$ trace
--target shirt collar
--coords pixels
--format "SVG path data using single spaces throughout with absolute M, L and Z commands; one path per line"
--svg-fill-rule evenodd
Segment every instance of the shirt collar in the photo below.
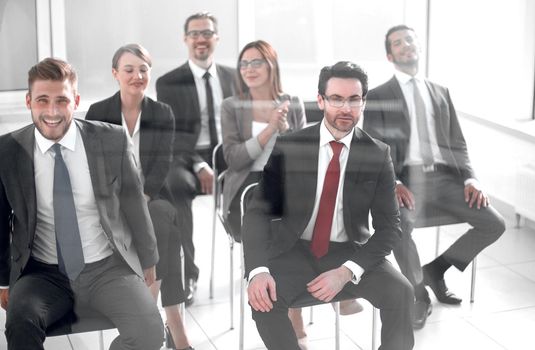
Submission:
M 132 136 L 139 132 L 140 128 L 140 122 L 142 111 L 140 111 L 133 131 Z M 127 124 L 123 113 L 121 112 L 122 125 L 127 134 L 130 136 Z
M 188 60 L 188 63 L 191 70 L 194 76 L 200 79 L 202 79 L 207 70 L 213 78 L 217 75 L 216 63 L 212 63 L 208 70 L 199 66 L 192 61 L 193 60 Z
M 64 147 L 74 152 L 75 150 L 76 140 L 78 131 L 76 125 L 76 121 L 73 119 L 70 124 L 68 129 L 66 133 L 63 137 L 58 143 Z M 35 128 L 34 133 L 36 142 L 41 152 L 44 154 L 57 142 L 55 142 L 46 138 L 41 134 L 37 128 Z
M 320 128 L 320 148 L 325 145 L 332 141 L 335 141 L 335 139 L 325 125 L 326 122 L 324 117 L 321 123 Z M 348 133 L 348 134 L 338 141 L 344 144 L 349 151 L 351 143 L 352 142 L 354 131 L 354 127 L 351 132 Z
M 396 69 L 394 72 L 394 74 L 400 84 L 406 84 L 412 80 L 410 79 L 414 79 L 419 82 L 423 82 L 424 81 L 424 77 L 423 75 L 419 73 L 414 76 L 414 77 L 408 74 L 403 72 Z

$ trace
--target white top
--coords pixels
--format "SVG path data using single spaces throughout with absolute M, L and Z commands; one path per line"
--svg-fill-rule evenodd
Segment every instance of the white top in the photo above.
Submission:
M 277 132 L 273 134 L 267 143 L 263 147 L 262 151 L 253 163 L 251 167 L 251 171 L 263 171 L 264 167 L 265 166 L 274 147 L 276 139 L 279 134 L 278 130 Z M 267 127 L 268 123 L 262 122 L 252 121 L 252 137 L 255 138 Z
M 82 138 L 74 119 L 65 135 L 60 141 L 62 154 L 70 176 L 85 263 L 97 262 L 113 253 L 103 229 L 100 224 L 100 217 L 95 199 L 85 150 Z M 35 259 L 48 264 L 58 264 L 57 258 L 54 219 L 53 196 L 54 164 L 54 152 L 51 148 L 54 142 L 43 137 L 37 129 L 35 129 L 34 166 L 34 172 L 36 193 L 37 217 L 35 237 L 32 251 L 32 255 Z
M 414 86 L 411 81 L 413 77 L 403 72 L 396 70 L 395 75 L 399 83 L 406 102 L 410 118 L 410 126 L 411 130 L 408 153 L 404 165 L 421 165 L 424 163 L 420 152 L 420 144 L 415 113 L 414 96 Z M 429 132 L 429 139 L 434 160 L 434 163 L 440 163 L 447 164 L 442 155 L 438 146 L 436 131 L 436 126 L 434 114 L 434 110 L 430 94 L 423 78 L 417 75 L 414 78 L 424 103 L 426 111 L 426 119 Z
M 133 154 L 134 152 L 134 157 L 141 181 L 144 186 L 145 182 L 145 179 L 143 174 L 141 162 L 140 157 L 140 126 L 141 112 L 140 110 L 132 135 L 130 135 L 126 121 L 123 113 L 121 111 L 122 121 L 122 125 L 125 131 L 127 138 L 132 146 Z

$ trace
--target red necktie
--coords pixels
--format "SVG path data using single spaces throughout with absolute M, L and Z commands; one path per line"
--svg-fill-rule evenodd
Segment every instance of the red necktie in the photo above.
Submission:
M 312 240 L 310 248 L 312 252 L 317 258 L 321 258 L 327 253 L 329 245 L 332 224 L 339 183 L 340 173 L 340 166 L 339 157 L 344 144 L 331 140 L 330 145 L 333 151 L 333 155 L 327 169 L 324 182 L 317 216 L 314 228 Z

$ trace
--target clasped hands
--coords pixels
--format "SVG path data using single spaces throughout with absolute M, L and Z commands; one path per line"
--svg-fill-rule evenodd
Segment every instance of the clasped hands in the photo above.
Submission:
M 478 181 L 472 181 L 465 185 L 464 190 L 464 197 L 465 201 L 471 209 L 475 205 L 477 209 L 481 209 L 481 207 L 487 207 L 489 204 L 489 199 L 488 195 L 484 192 L 480 185 Z M 405 207 L 410 210 L 415 210 L 415 199 L 413 194 L 406 186 L 401 183 L 398 183 L 395 190 L 398 201 L 400 207 Z
M 307 290 L 317 299 L 327 303 L 333 299 L 352 278 L 352 272 L 344 265 L 339 267 L 322 273 L 307 284 Z M 275 281 L 269 272 L 263 272 L 254 276 L 249 283 L 247 291 L 250 305 L 255 311 L 264 312 L 269 312 L 273 307 L 273 302 L 277 300 L 276 285 Z
M 289 101 L 286 100 L 277 107 L 271 112 L 271 116 L 269 122 L 270 127 L 274 130 L 278 130 L 281 134 L 289 129 L 289 125 L 287 120 L 287 116 L 289 109 Z

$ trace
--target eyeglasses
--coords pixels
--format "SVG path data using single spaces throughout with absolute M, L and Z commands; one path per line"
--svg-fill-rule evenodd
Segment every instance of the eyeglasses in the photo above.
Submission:
M 246 69 L 249 65 L 254 69 L 260 68 L 261 66 L 267 62 L 265 59 L 254 59 L 250 61 L 245 60 L 241 60 L 238 64 L 239 68 L 243 70 Z
M 189 37 L 193 39 L 198 39 L 201 34 L 204 39 L 209 39 L 213 37 L 216 33 L 215 31 L 209 30 L 201 30 L 203 31 L 196 30 L 192 30 L 188 32 L 185 34 Z
M 323 95 L 323 98 L 328 101 L 329 104 L 333 107 L 338 108 L 342 108 L 346 102 L 350 108 L 357 108 L 362 106 L 364 101 L 363 97 L 357 96 L 352 96 L 346 99 L 336 95 L 329 96 Z

